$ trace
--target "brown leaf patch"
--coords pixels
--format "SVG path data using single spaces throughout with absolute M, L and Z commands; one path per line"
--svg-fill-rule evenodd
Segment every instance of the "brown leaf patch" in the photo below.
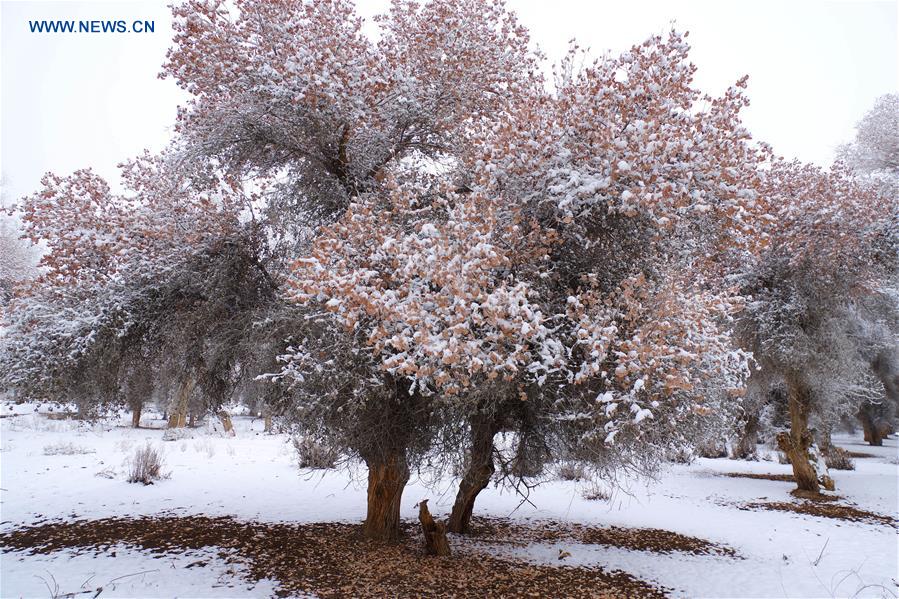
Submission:
M 744 478 L 762 480 L 768 480 L 782 482 L 795 482 L 793 475 L 789 474 L 750 473 L 740 473 L 735 472 L 731 473 L 724 473 L 721 475 L 734 478 Z
M 503 518 L 493 518 L 473 517 L 472 535 L 476 540 L 488 542 L 508 542 L 524 544 L 530 542 L 549 542 L 568 541 L 580 543 L 606 545 L 625 549 L 663 553 L 681 552 L 697 555 L 719 555 L 738 557 L 732 548 L 703 539 L 665 530 L 649 528 L 593 527 L 575 523 L 564 523 L 553 521 L 536 521 L 527 525 Z
M 871 458 L 878 457 L 873 454 L 864 452 L 851 451 L 847 451 L 848 455 L 853 458 Z
M 120 542 L 155 553 L 168 554 L 207 547 L 220 548 L 222 560 L 246 564 L 248 578 L 255 581 L 267 578 L 277 580 L 281 596 L 309 593 L 322 597 L 559 597 L 665 597 L 664 590 L 620 571 L 609 571 L 596 567 L 545 566 L 485 555 L 462 546 L 455 549 L 452 558 L 428 557 L 422 550 L 419 536 L 407 534 L 399 544 L 384 544 L 364 539 L 358 525 L 334 523 L 299 524 L 242 522 L 227 517 L 167 516 L 130 519 L 115 518 L 50 523 L 17 529 L 0 534 L 0 545 L 4 550 L 44 554 L 67 548 L 85 548 L 99 553 Z M 409 532 L 416 527 L 410 523 L 404 526 Z
M 853 506 L 837 503 L 838 497 L 820 495 L 813 499 L 806 497 L 803 501 L 793 502 L 760 502 L 744 504 L 739 508 L 746 510 L 767 510 L 782 511 L 841 520 L 899 527 L 899 524 L 895 518 L 860 509 Z

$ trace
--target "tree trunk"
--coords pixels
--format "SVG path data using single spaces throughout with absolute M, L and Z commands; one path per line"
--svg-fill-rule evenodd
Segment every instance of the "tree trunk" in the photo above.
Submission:
M 365 461 L 369 469 L 368 478 L 367 516 L 363 526 L 363 532 L 366 537 L 377 540 L 394 541 L 400 537 L 400 507 L 403 490 L 410 476 L 410 472 L 404 452 L 396 452 L 381 459 Z
M 493 456 L 493 438 L 501 428 L 501 419 L 499 413 L 490 415 L 479 415 L 471 419 L 471 431 L 472 445 L 470 450 L 469 465 L 461 481 L 447 526 L 450 532 L 464 534 L 469 532 L 470 523 L 476 498 L 479 493 L 487 487 L 495 471 Z
M 140 420 L 142 412 L 142 402 L 132 402 L 132 428 L 140 428 Z
M 820 429 L 817 432 L 818 447 L 825 456 L 830 454 L 834 448 L 832 441 L 832 426 L 826 424 L 822 424 Z
M 426 552 L 430 555 L 445 556 L 450 556 L 451 552 L 446 533 L 446 525 L 441 522 L 436 522 L 431 515 L 427 506 L 427 500 L 424 500 L 418 504 L 420 511 L 419 518 L 424 536 Z
M 229 435 L 234 436 L 235 432 L 231 418 L 229 414 L 226 410 L 222 409 L 217 414 L 223 426 L 224 432 Z
M 777 438 L 778 447 L 787 454 L 793 469 L 793 473 L 799 490 L 815 493 L 820 492 L 818 474 L 810 459 L 809 451 L 813 443 L 812 435 L 808 428 L 808 422 L 811 398 L 810 390 L 803 382 L 794 377 L 788 377 L 787 382 L 788 404 L 791 426 L 790 433 L 778 433 Z
M 272 419 L 272 413 L 271 409 L 268 404 L 263 404 L 259 411 L 264 420 L 264 433 L 271 433 L 273 424 Z
M 168 422 L 168 428 L 183 428 L 187 424 L 188 414 L 189 399 L 196 383 L 191 377 L 182 382 L 170 408 Z
M 732 448 L 732 453 L 731 457 L 734 459 L 744 459 L 755 458 L 757 452 L 758 436 L 760 421 L 758 416 L 750 414 L 747 418 L 742 429 L 740 438 L 736 445 Z
M 861 422 L 864 434 L 864 440 L 872 446 L 882 446 L 883 437 L 881 434 L 882 428 L 878 426 L 868 407 L 863 405 L 858 412 L 858 418 Z

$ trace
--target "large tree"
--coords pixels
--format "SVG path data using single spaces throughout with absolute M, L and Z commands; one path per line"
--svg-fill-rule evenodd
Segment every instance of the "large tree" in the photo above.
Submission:
M 426 174 L 410 180 L 399 174 L 386 179 L 386 192 L 362 194 L 335 225 L 318 229 L 310 255 L 297 260 L 292 280 L 296 300 L 317 302 L 352 336 L 359 350 L 383 371 L 412 383 L 407 403 L 423 406 L 430 422 L 448 413 L 466 423 L 471 453 L 450 523 L 453 530 L 466 530 L 476 496 L 492 476 L 493 436 L 506 427 L 518 433 L 520 447 L 555 447 L 610 472 L 622 467 L 649 468 L 665 451 L 687 443 L 706 426 L 727 415 L 746 373 L 745 356 L 731 345 L 726 323 L 740 302 L 729 289 L 701 275 L 720 271 L 750 248 L 757 179 L 756 166 L 764 154 L 752 147 L 736 115 L 746 101 L 736 86 L 703 113 L 691 109 L 702 96 L 688 86 L 692 71 L 681 35 L 673 34 L 666 41 L 655 37 L 619 59 L 567 74 L 553 94 L 535 86 L 523 89 L 494 123 L 472 130 L 472 145 L 456 156 L 465 186 L 460 189 L 446 176 Z M 316 367 L 314 345 L 289 355 L 287 372 L 302 384 Z

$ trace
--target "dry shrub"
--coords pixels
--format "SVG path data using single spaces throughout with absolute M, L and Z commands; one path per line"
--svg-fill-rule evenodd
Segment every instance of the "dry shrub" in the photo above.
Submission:
M 698 445 L 696 451 L 700 457 L 715 459 L 724 458 L 728 457 L 728 451 L 726 445 L 723 441 L 713 440 L 708 440 Z
M 311 469 L 329 469 L 334 468 L 338 457 L 338 453 L 334 448 L 308 437 L 293 437 L 292 442 L 297 455 L 299 467 Z
M 148 443 L 143 447 L 141 447 L 136 450 L 130 461 L 128 483 L 141 483 L 145 485 L 153 484 L 157 480 L 168 477 L 162 474 L 162 469 L 164 461 L 161 452 Z
M 585 500 L 594 501 L 610 501 L 612 497 L 610 491 L 594 483 L 583 490 L 582 496 Z
M 690 465 L 696 460 L 696 456 L 693 451 L 687 448 L 679 448 L 673 451 L 669 451 L 666 456 L 667 461 L 674 463 Z
M 557 469 L 557 473 L 560 480 L 569 481 L 579 481 L 586 478 L 586 473 L 582 464 L 566 462 L 559 465 Z
M 94 449 L 76 445 L 70 442 L 61 442 L 47 445 L 43 449 L 43 453 L 48 456 L 59 455 L 80 455 L 96 453 Z
M 840 470 L 854 470 L 854 463 L 851 458 L 850 454 L 847 450 L 837 447 L 832 447 L 830 451 L 825 456 L 825 463 L 829 469 Z

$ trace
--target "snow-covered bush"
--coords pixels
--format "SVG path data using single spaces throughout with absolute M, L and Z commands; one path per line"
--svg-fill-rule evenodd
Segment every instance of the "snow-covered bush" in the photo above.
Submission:
M 884 387 L 871 370 L 872 355 L 896 352 L 895 335 L 899 328 L 891 328 L 899 313 L 891 283 L 899 274 L 899 236 L 896 227 L 899 199 L 884 196 L 856 180 L 848 170 L 838 164 L 828 172 L 809 165 L 778 160 L 763 174 L 762 193 L 771 216 L 763 221 L 766 245 L 747 263 L 738 277 L 749 300 L 739 316 L 739 336 L 760 367 L 753 375 L 762 394 L 780 386 L 791 431 L 777 435 L 779 448 L 787 453 L 800 489 L 814 492 L 827 476 L 823 460 L 814 460 L 812 428 L 830 429 L 844 415 L 856 412 L 863 401 L 882 396 Z

